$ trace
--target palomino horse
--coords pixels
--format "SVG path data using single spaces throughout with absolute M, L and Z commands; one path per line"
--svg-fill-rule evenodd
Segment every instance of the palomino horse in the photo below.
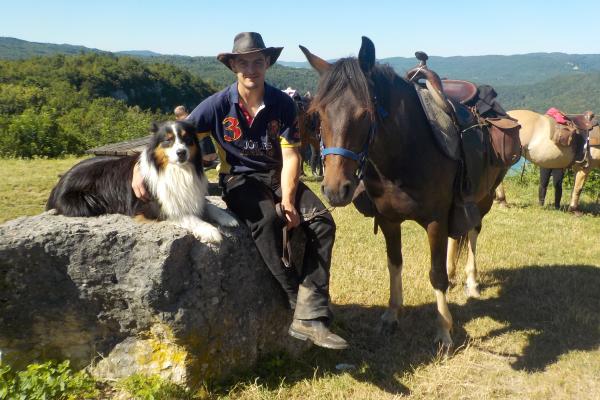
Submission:
M 319 88 L 311 109 L 319 113 L 321 120 L 321 133 L 324 146 L 325 174 L 321 189 L 328 202 L 334 206 L 344 206 L 350 203 L 358 183 L 356 172 L 361 174 L 367 194 L 374 204 L 376 224 L 382 229 L 385 239 L 390 280 L 390 292 L 389 307 L 382 316 L 382 332 L 393 332 L 398 326 L 398 315 L 403 303 L 402 278 L 401 222 L 414 219 L 426 230 L 430 246 L 431 262 L 429 275 L 436 297 L 438 325 L 436 338 L 445 346 L 452 347 L 451 331 L 453 323 L 446 297 L 449 282 L 446 261 L 448 246 L 449 215 L 453 201 L 453 187 L 459 164 L 445 156 L 435 142 L 432 130 L 418 97 L 414 85 L 396 74 L 391 67 L 375 64 L 375 46 L 364 36 L 358 58 L 342 58 L 332 65 L 300 46 L 309 62 L 320 74 Z M 495 186 L 507 169 L 490 168 L 480 175 L 487 184 L 476 195 L 481 216 L 491 208 Z M 470 249 L 474 255 L 477 229 L 468 233 Z
M 559 125 L 549 116 L 526 110 L 514 110 L 507 113 L 518 121 L 521 126 L 519 134 L 523 151 L 523 156 L 537 166 L 545 168 L 568 168 L 572 166 L 577 172 L 575 185 L 573 191 L 569 208 L 570 211 L 577 211 L 581 192 L 591 169 L 600 165 L 600 150 L 596 147 L 590 147 L 586 163 L 575 163 L 576 153 L 574 146 L 560 146 L 552 139 Z M 496 200 L 505 203 L 504 187 L 500 184 L 496 190 Z M 590 120 L 590 126 L 597 124 L 596 119 Z M 584 140 L 579 137 L 573 140 Z M 598 130 L 597 126 L 592 129 Z

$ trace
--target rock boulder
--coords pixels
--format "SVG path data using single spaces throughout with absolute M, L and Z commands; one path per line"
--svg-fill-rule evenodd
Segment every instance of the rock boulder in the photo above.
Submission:
M 292 313 L 285 308 L 283 294 L 261 260 L 246 228 L 225 231 L 223 242 L 218 245 L 202 243 L 186 231 L 166 222 L 139 224 L 127 216 L 109 215 L 93 218 L 71 218 L 45 214 L 17 219 L 0 226 L 0 351 L 5 362 L 20 366 L 36 360 L 69 358 L 76 368 L 91 365 L 90 369 L 98 378 L 118 378 L 135 373 L 158 374 L 177 383 L 192 384 L 202 379 L 223 377 L 234 369 L 251 367 L 261 354 L 277 351 L 296 353 L 306 346 L 286 334 Z

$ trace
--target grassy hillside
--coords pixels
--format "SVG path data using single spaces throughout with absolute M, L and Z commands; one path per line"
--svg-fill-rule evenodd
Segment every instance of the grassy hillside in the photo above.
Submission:
M 336 319 L 333 329 L 350 341 L 350 350 L 338 352 L 314 348 L 299 359 L 278 355 L 267 355 L 255 369 L 224 383 L 212 383 L 200 392 L 177 398 L 272 399 L 430 399 L 441 398 L 480 399 L 596 399 L 600 389 L 600 317 L 598 312 L 600 279 L 600 249 L 596 240 L 600 236 L 599 207 L 584 195 L 584 208 L 591 212 L 579 219 L 560 211 L 536 206 L 537 189 L 534 180 L 522 184 L 517 177 L 507 182 L 507 195 L 512 207 L 506 210 L 494 207 L 485 220 L 478 244 L 478 269 L 483 291 L 480 300 L 466 300 L 461 289 L 465 274 L 459 269 L 459 286 L 449 292 L 450 307 L 455 320 L 453 336 L 457 349 L 450 357 L 438 355 L 432 341 L 435 331 L 435 303 L 428 277 L 429 252 L 424 231 L 412 221 L 403 224 L 404 270 L 404 307 L 399 333 L 383 337 L 375 329 L 388 300 L 388 276 L 382 235 L 372 235 L 372 220 L 363 218 L 352 208 L 336 208 L 333 213 L 338 227 L 331 272 L 331 291 Z M 40 212 L 57 175 L 78 160 L 0 160 L 0 221 Z M 317 194 L 318 183 L 308 182 Z

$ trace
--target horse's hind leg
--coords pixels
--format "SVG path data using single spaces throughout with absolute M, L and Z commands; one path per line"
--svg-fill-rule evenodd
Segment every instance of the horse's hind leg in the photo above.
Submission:
M 446 294 L 449 284 L 446 266 L 448 229 L 447 228 L 447 222 L 433 221 L 426 226 L 430 246 L 431 258 L 430 281 L 434 289 L 437 306 L 437 315 L 438 323 L 437 332 L 435 340 L 448 349 L 452 348 L 453 342 L 450 334 L 453 324 L 453 320 L 447 302 Z
M 500 184 L 496 187 L 495 192 L 495 199 L 494 201 L 502 208 L 508 208 L 508 204 L 507 204 L 505 192 L 504 187 L 502 182 L 500 182 Z
M 390 281 L 390 295 L 388 308 L 381 317 L 381 325 L 380 329 L 381 333 L 388 334 L 393 333 L 399 326 L 398 316 L 403 303 L 402 272 L 401 232 L 401 225 L 398 223 L 394 223 L 381 218 L 377 218 L 377 223 L 381 228 L 385 238 L 387 254 L 387 259 Z
M 479 286 L 477 280 L 476 255 L 476 248 L 477 240 L 479 232 L 475 229 L 473 229 L 468 232 L 468 253 L 466 267 L 466 277 L 467 275 L 465 290 L 467 297 L 472 298 L 479 298 L 480 296 Z
M 579 203 L 581 194 L 586 180 L 591 169 L 592 168 L 586 168 L 576 172 L 575 178 L 575 182 L 572 193 L 570 204 L 567 210 L 576 214 L 580 216 L 581 212 L 579 209 Z

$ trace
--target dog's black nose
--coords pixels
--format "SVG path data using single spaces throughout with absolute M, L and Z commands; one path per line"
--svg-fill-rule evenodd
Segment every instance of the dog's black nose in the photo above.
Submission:
M 176 155 L 177 155 L 179 159 L 183 159 L 187 157 L 187 151 L 184 149 L 179 149 L 177 150 L 176 151 Z

